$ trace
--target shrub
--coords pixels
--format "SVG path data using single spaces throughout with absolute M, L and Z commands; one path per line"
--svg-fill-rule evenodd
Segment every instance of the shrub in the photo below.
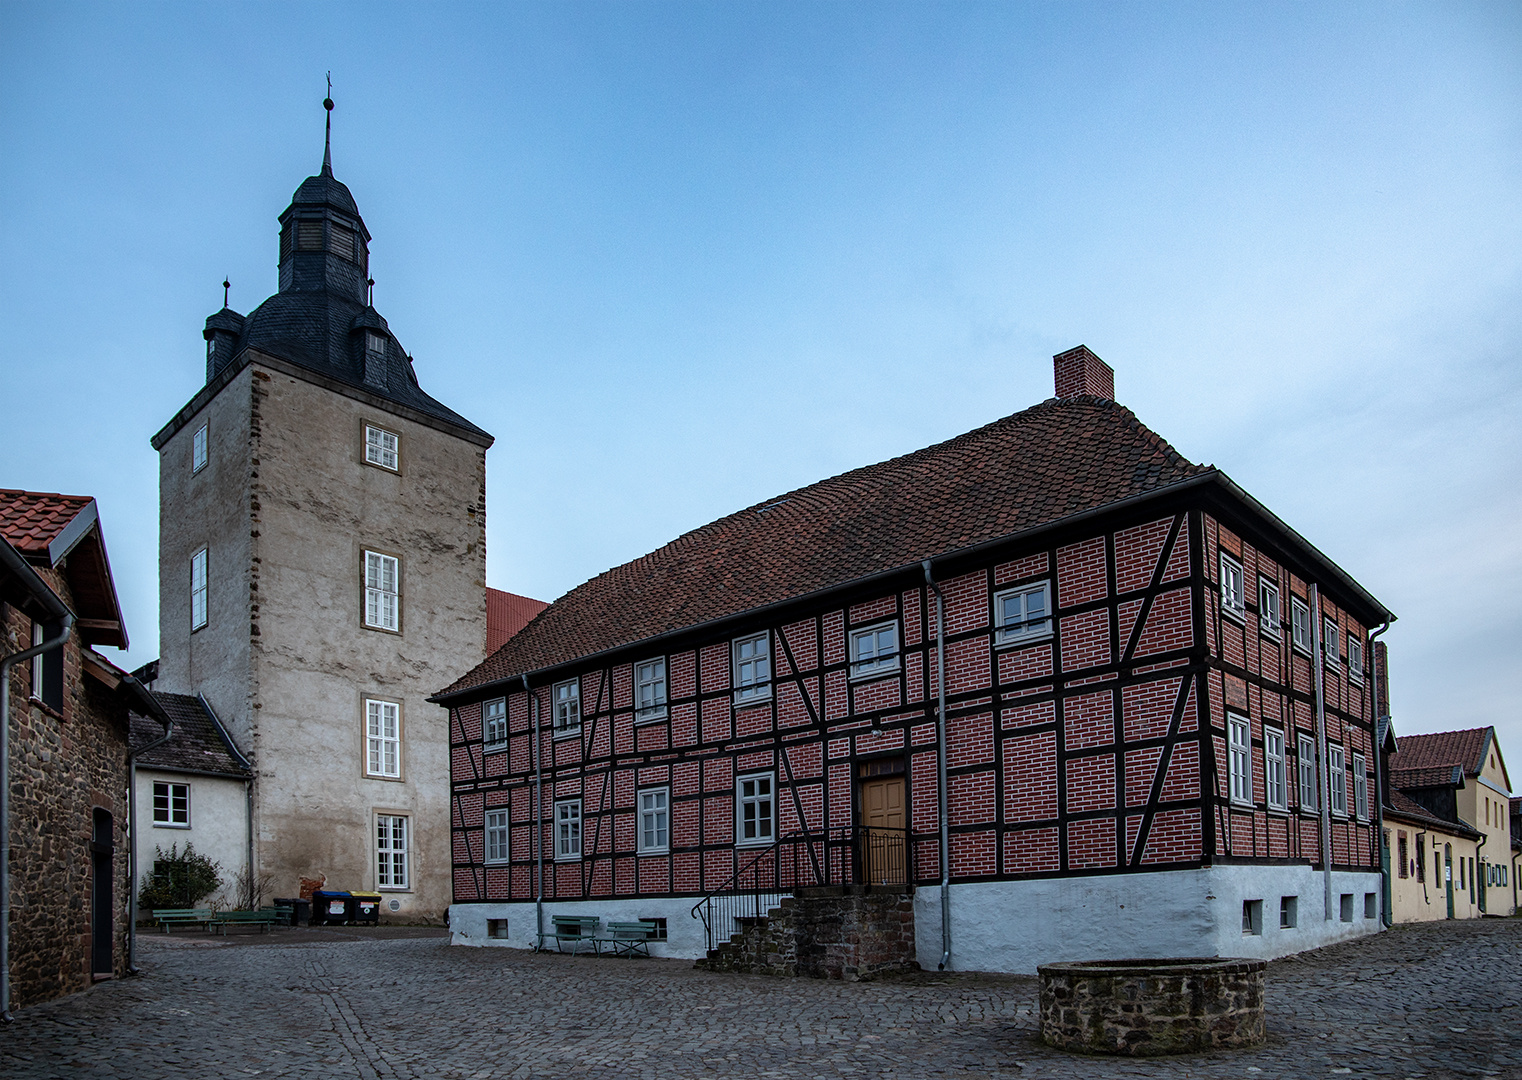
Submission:
M 175 843 L 167 854 L 160 848 L 156 848 L 154 864 L 150 872 L 144 875 L 139 901 L 140 907 L 151 910 L 162 908 L 191 908 L 222 885 L 220 864 L 195 851 L 192 844 L 188 842 L 182 852 Z

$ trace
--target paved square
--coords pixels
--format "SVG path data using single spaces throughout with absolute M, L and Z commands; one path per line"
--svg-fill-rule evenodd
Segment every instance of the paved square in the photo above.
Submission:
M 128 1077 L 477 1078 L 894 1077 L 1177 1077 L 1264 1080 L 1350 1076 L 1522 1078 L 1522 918 L 1409 926 L 1268 966 L 1268 1041 L 1261 1049 L 1148 1061 L 1075 1058 L 1034 1041 L 1035 978 L 932 973 L 862 985 L 713 974 L 692 970 L 690 962 L 537 955 L 514 950 L 452 948 L 433 931 L 294 930 L 224 942 L 196 935 L 142 936 L 140 976 L 22 1011 L 0 1034 L 0 1075 L 7 1079 Z

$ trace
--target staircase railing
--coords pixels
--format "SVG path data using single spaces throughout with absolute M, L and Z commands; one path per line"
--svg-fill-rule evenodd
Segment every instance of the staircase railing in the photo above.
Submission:
M 915 880 L 913 850 L 906 830 L 853 826 L 828 830 L 820 836 L 802 830 L 788 835 L 752 855 L 727 881 L 698 900 L 691 910 L 692 917 L 702 921 L 708 950 L 727 940 L 747 922 L 759 919 L 799 889 L 828 886 L 863 885 L 905 888 Z

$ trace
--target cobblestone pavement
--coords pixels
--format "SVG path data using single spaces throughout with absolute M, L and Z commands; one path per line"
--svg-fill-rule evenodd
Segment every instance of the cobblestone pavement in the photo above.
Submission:
M 1409 926 L 1269 965 L 1268 1040 L 1257 1050 L 1142 1061 L 1072 1057 L 1035 1041 L 1035 978 L 935 973 L 860 985 L 695 972 L 689 962 L 538 955 L 513 950 L 450 948 L 437 933 L 290 931 L 224 944 L 190 936 L 142 938 L 140 976 L 21 1011 L 0 1033 L 0 1078 L 215 1077 L 389 1078 L 604 1077 L 952 1078 L 975 1077 L 1335 1078 L 1344 1075 L 1443 1079 L 1462 1076 L 1522 1077 L 1522 919 Z

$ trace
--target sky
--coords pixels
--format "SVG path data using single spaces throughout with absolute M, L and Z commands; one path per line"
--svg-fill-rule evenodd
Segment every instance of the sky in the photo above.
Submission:
M 1522 763 L 1522 122 L 1522 8 L 1515 4 L 650 3 L 448 4 L 88 4 L 0 2 L 0 486 L 95 495 L 133 647 L 113 660 L 130 668 L 157 656 L 157 458 L 148 440 L 204 383 L 203 325 L 231 279 L 231 307 L 246 314 L 276 289 L 277 216 L 321 161 L 326 72 L 333 73 L 335 174 L 351 188 L 370 231 L 375 298 L 429 393 L 497 436 L 488 458 L 488 584 L 547 600 L 700 524 L 799 486 L 954 436 L 1052 396 L 1051 355 L 1083 342 L 1116 368 L 1116 397 L 1192 461 L 1217 465 L 1361 582 L 1400 618 L 1388 632 L 1397 734 L 1496 724 L 1516 770 Z

